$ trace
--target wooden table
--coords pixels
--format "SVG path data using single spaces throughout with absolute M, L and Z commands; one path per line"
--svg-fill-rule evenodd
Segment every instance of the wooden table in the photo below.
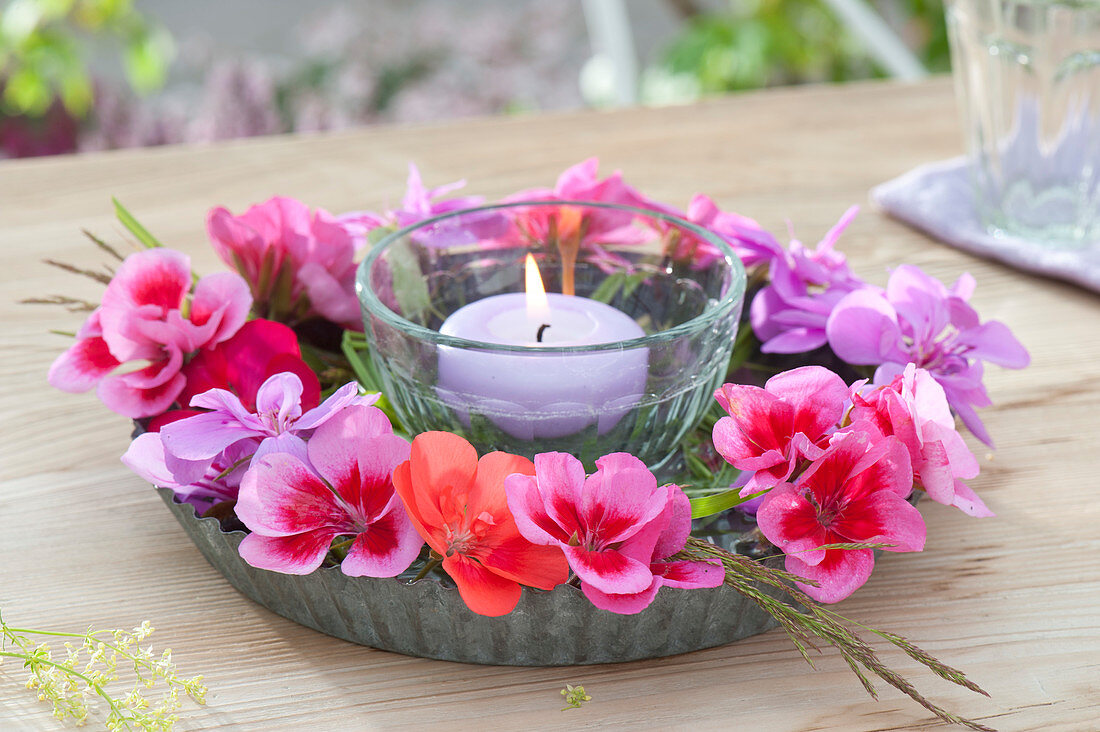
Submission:
M 0 607 L 9 623 L 66 628 L 131 626 L 147 618 L 157 627 L 156 647 L 172 646 L 182 673 L 205 673 L 211 689 L 208 708 L 188 707 L 180 728 L 465 728 L 688 727 L 780 730 L 934 728 L 936 720 L 890 688 L 878 702 L 868 698 L 837 655 L 826 651 L 812 671 L 779 630 L 724 647 L 668 659 L 598 667 L 531 669 L 477 667 L 403 657 L 335 640 L 280 618 L 236 593 L 202 558 L 149 487 L 119 464 L 131 427 L 88 395 L 64 395 L 46 386 L 46 368 L 68 342 L 48 329 L 75 330 L 81 317 L 56 308 L 13 304 L 20 298 L 58 292 L 98 299 L 99 287 L 39 263 L 45 256 L 93 267 L 101 259 L 79 233 L 82 227 L 118 241 L 122 230 L 112 219 L 110 196 L 117 196 L 162 240 L 191 254 L 200 272 L 220 268 L 204 238 L 204 213 L 220 203 L 236 211 L 278 192 L 336 212 L 399 202 L 408 160 L 416 160 L 430 185 L 467 177 L 471 191 L 494 198 L 522 188 L 550 184 L 563 168 L 593 154 L 653 197 L 682 205 L 698 190 L 782 233 L 790 221 L 802 239 L 815 242 L 851 203 L 866 204 L 868 188 L 916 165 L 960 152 L 951 87 L 941 80 L 914 86 L 880 83 L 749 93 L 690 107 L 481 120 L 438 127 L 380 128 L 314 137 L 270 138 L 199 148 L 165 148 L 0 164 L 0 218 L 3 294 L 0 300 L 0 425 Z M 999 448 L 994 454 L 972 441 L 983 465 L 974 486 L 998 516 L 977 521 L 940 505 L 921 505 L 929 524 L 928 547 L 921 555 L 885 555 L 868 585 L 838 608 L 849 617 L 909 636 L 986 687 L 987 700 L 936 679 L 896 652 L 883 650 L 886 660 L 909 674 L 927 695 L 954 710 L 1006 730 L 1100 729 L 1100 297 L 965 255 L 926 238 L 868 207 L 841 240 L 858 273 L 881 285 L 889 267 L 908 261 L 947 281 L 968 270 L 980 283 L 973 300 L 983 317 L 1005 321 L 1032 351 L 1032 367 L 1020 372 L 990 368 L 986 382 L 996 406 L 983 414 Z M 20 668 L 0 667 L 0 728 L 55 729 L 47 707 L 22 688 Z M 594 699 L 580 710 L 560 712 L 563 685 L 582 683 Z

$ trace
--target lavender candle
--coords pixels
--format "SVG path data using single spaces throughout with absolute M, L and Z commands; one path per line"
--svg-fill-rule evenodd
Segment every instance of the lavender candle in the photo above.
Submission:
M 486 343 L 549 349 L 544 353 L 523 354 L 505 351 L 439 348 L 437 392 L 468 426 L 469 409 L 485 415 L 501 430 L 518 439 L 551 439 L 570 436 L 596 423 L 598 435 L 610 430 L 637 404 L 644 390 L 648 368 L 647 348 L 588 350 L 584 347 L 642 338 L 645 332 L 630 316 L 608 305 L 588 298 L 544 292 L 532 259 L 528 259 L 527 293 L 507 293 L 478 300 L 457 310 L 439 327 L 440 334 Z

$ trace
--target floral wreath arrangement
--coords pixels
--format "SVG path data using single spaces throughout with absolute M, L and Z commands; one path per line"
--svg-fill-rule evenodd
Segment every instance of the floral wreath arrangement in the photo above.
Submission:
M 884 664 L 843 618 L 820 604 L 840 602 L 867 581 L 878 551 L 921 552 L 926 529 L 915 499 L 921 495 L 976 517 L 993 515 L 966 483 L 980 468 L 956 427 L 956 417 L 983 442 L 992 444 L 974 408 L 991 404 L 982 383 L 983 362 L 1023 368 L 1029 355 L 1001 322 L 981 320 L 968 301 L 976 282 L 966 274 L 949 288 L 913 266 L 898 266 L 883 289 L 858 278 L 833 245 L 857 211 L 852 208 L 816 247 L 781 243 L 749 218 L 720 210 L 710 198 L 697 194 L 683 212 L 649 199 L 614 174 L 601 180 L 594 158 L 563 172 L 554 188 L 520 192 L 494 208 L 473 197 L 448 197 L 463 182 L 428 190 L 413 165 L 399 209 L 336 215 L 276 197 L 239 215 L 215 207 L 206 219 L 210 242 L 232 272 L 193 276 L 187 255 L 165 248 L 116 201 L 117 216 L 143 247 L 126 257 L 94 236 L 92 240 L 119 262 L 105 273 L 66 266 L 107 284 L 99 305 L 58 297 L 43 300 L 91 311 L 71 347 L 52 364 L 49 383 L 71 393 L 95 388 L 104 405 L 139 425 L 123 461 L 135 473 L 172 494 L 180 517 L 238 534 L 239 561 L 264 572 L 306 576 L 335 566 L 345 578 L 397 578 L 415 585 L 430 575 L 452 589 L 473 614 L 495 618 L 511 613 L 523 597 L 567 584 L 599 613 L 639 617 L 670 587 L 676 601 L 725 585 L 781 625 L 804 656 L 821 642 L 835 646 L 872 695 L 867 669 L 948 721 L 986 729 L 935 706 Z M 369 251 L 358 285 L 395 314 L 430 313 L 437 292 L 405 267 L 457 244 L 477 267 L 495 250 L 516 244 L 556 257 L 563 295 L 550 295 L 554 308 L 583 288 L 585 266 L 604 277 L 592 300 L 622 304 L 662 272 L 694 277 L 717 263 L 738 271 L 751 302 L 742 328 L 719 329 L 718 387 L 704 385 L 702 416 L 678 427 L 675 451 L 660 467 L 629 452 L 601 451 L 618 429 L 619 413 L 589 430 L 591 453 L 538 449 L 563 443 L 533 434 L 533 456 L 478 449 L 476 418 L 435 392 L 458 418 L 452 430 L 418 431 L 403 389 L 379 370 L 391 348 L 362 314 L 369 296 L 356 290 L 357 254 Z M 983 693 L 974 683 L 897 635 L 871 630 L 946 679 Z M 659 243 L 659 266 L 638 267 L 629 252 L 642 241 Z M 735 523 L 742 532 L 728 548 L 704 539 Z M 377 253 L 396 237 L 406 244 L 381 270 Z M 616 382 L 630 381 L 629 362 L 619 359 Z M 443 339 L 439 348 L 441 381 L 445 351 L 460 341 Z

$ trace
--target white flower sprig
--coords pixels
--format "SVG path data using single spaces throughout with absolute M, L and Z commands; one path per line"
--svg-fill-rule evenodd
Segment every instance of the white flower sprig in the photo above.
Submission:
M 29 673 L 25 687 L 37 691 L 39 700 L 52 702 L 54 716 L 60 720 L 71 719 L 82 725 L 87 720 L 96 697 L 106 702 L 109 708 L 105 724 L 109 730 L 171 730 L 178 717 L 177 711 L 182 707 L 181 691 L 199 704 L 204 704 L 207 688 L 202 682 L 203 677 L 180 678 L 168 648 L 157 659 L 151 646 L 143 649 L 140 644 L 155 631 L 147 620 L 128 632 L 120 629 L 69 633 L 9 627 L 0 615 L 0 663 L 7 657 L 20 659 Z M 132 667 L 135 678 L 133 686 L 128 693 L 120 693 L 120 664 L 123 669 Z M 147 698 L 146 694 L 161 680 L 167 688 L 158 698 Z M 58 658 L 49 642 L 39 638 L 69 638 L 58 651 Z

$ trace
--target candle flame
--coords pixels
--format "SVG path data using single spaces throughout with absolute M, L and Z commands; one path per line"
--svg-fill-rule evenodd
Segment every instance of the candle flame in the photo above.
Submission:
M 550 309 L 540 272 L 532 254 L 528 253 L 525 262 L 526 306 L 527 320 L 536 328 L 542 324 L 549 323 Z

